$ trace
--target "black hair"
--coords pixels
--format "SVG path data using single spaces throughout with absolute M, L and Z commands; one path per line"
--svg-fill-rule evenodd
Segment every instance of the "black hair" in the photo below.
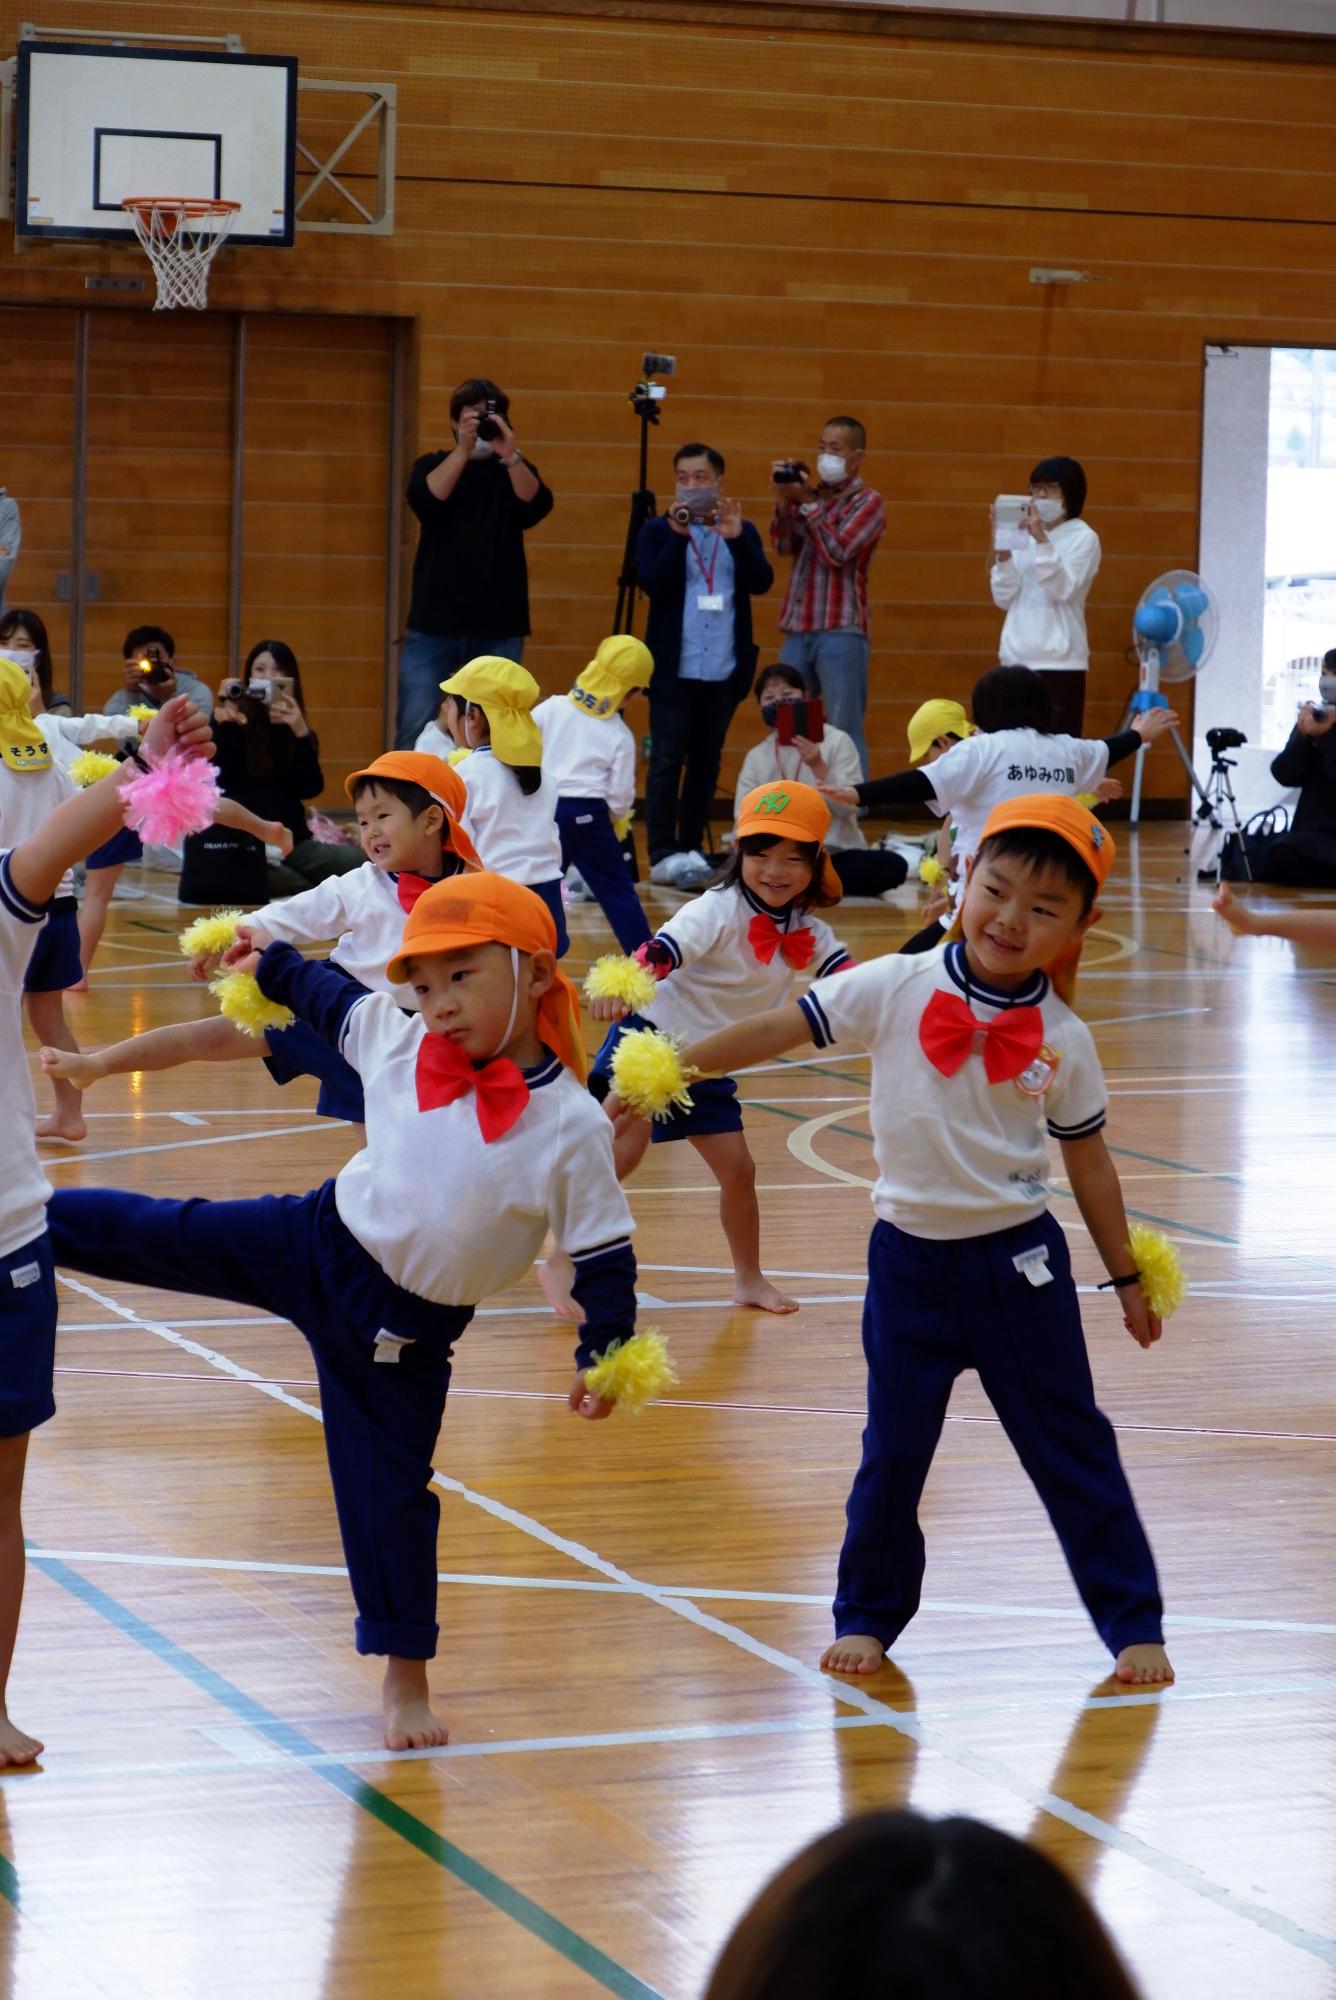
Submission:
M 1054 483 L 1060 487 L 1067 517 L 1071 519 L 1079 518 L 1083 511 L 1087 495 L 1087 479 L 1083 468 L 1077 460 L 1068 456 L 1058 455 L 1042 459 L 1031 471 L 1028 482 L 1032 485 Z
M 807 684 L 800 670 L 786 662 L 781 661 L 761 668 L 756 677 L 753 690 L 758 702 L 762 699 L 764 689 L 772 680 L 777 680 L 805 696 L 808 692 Z
M 1044 827 L 1014 827 L 992 835 L 980 845 L 975 857 L 975 866 L 986 859 L 1009 857 L 1018 861 L 1030 871 L 1053 873 L 1069 886 L 1080 891 L 1083 900 L 1082 917 L 1089 913 L 1098 892 L 1097 879 L 1070 843 L 1058 834 Z
M 706 444 L 698 442 L 690 442 L 681 446 L 674 452 L 673 459 L 674 469 L 678 464 L 685 457 L 705 456 L 716 474 L 722 476 L 726 469 L 726 463 L 722 454 L 716 449 Z
M 7 611 L 0 619 L 0 647 L 4 647 L 18 629 L 26 631 L 34 643 L 36 656 L 34 666 L 44 708 L 49 708 L 53 697 L 53 673 L 47 629 L 44 620 L 34 609 L 16 607 Z
M 828 894 L 823 883 L 822 847 L 820 842 L 796 842 L 811 871 L 809 884 L 792 899 L 788 907 L 802 914 L 813 908 L 828 908 L 841 899 Z M 732 855 L 716 886 L 723 889 L 736 886 L 742 882 L 742 861 L 745 856 L 764 852 L 781 840 L 792 838 L 786 834 L 750 834 L 739 838 L 735 843 Z
M 261 639 L 254 644 L 247 655 L 244 663 L 242 678 L 249 684 L 255 663 L 262 654 L 268 652 L 280 673 L 292 683 L 292 694 L 297 706 L 305 714 L 306 707 L 297 657 L 290 646 L 280 639 Z
M 1011 728 L 1030 728 L 1042 733 L 1052 732 L 1052 717 L 1050 699 L 1043 674 L 1027 666 L 1011 665 L 991 668 L 976 682 L 971 695 L 971 712 L 976 728 L 985 735 Z
M 443 875 L 450 875 L 462 869 L 464 864 L 451 845 L 453 823 L 438 799 L 416 782 L 378 773 L 362 773 L 352 784 L 352 799 L 355 807 L 369 791 L 379 790 L 405 804 L 415 819 L 435 805 L 442 810 L 441 838 Z
M 1327 673 L 1336 672 L 1336 648 L 1331 648 L 1324 653 L 1321 664 L 1321 671 Z M 31 619 L 32 614 L 21 614 L 26 621 Z M 32 630 L 31 623 L 27 629 Z M 0 626 L 0 633 L 4 628 Z
M 852 1993 L 916 2000 L 1032 2000 L 1032 1996 L 1080 1996 L 1080 2000 L 1138 2000 L 1137 1990 L 1103 1926 L 1078 1886 L 1052 1859 L 1008 1833 L 963 1816 L 932 1820 L 908 1809 L 858 1814 L 811 1843 L 772 1878 L 736 1926 L 713 1969 L 704 2000 L 839 2000 Z
M 846 415 L 830 417 L 825 428 L 838 428 L 849 434 L 855 449 L 861 450 L 866 448 L 866 431 L 861 421 L 854 417 Z
M 124 639 L 122 649 L 122 659 L 128 659 L 151 645 L 161 645 L 170 660 L 175 657 L 176 643 L 171 634 L 164 628 L 154 625 L 142 625 L 131 630 Z
M 457 424 L 462 411 L 467 408 L 490 401 L 495 404 L 497 413 L 504 418 L 508 417 L 510 405 L 508 396 L 496 383 L 488 378 L 468 378 L 457 386 L 451 395 L 449 409 L 451 424 Z

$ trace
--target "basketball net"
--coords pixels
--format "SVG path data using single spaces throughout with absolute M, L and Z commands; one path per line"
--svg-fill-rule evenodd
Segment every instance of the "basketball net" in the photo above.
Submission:
M 138 241 L 149 256 L 158 286 L 154 310 L 182 308 L 205 309 L 207 302 L 207 285 L 210 263 L 230 231 L 241 204 L 233 201 L 166 197 L 130 197 L 120 204 L 131 217 Z

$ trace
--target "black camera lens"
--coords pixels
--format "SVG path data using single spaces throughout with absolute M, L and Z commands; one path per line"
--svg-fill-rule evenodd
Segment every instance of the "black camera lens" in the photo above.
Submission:
M 494 416 L 487 414 L 480 418 L 476 431 L 477 439 L 485 441 L 493 441 L 501 435 L 501 429 Z

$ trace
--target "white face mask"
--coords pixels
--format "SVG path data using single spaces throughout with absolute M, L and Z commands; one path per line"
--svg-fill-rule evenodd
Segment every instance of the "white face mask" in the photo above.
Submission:
M 1322 674 L 1319 678 L 1319 690 L 1324 703 L 1336 703 L 1336 674 Z
M 675 503 L 687 506 L 694 515 L 703 516 L 711 512 L 718 503 L 718 487 L 679 487 L 675 491 Z
M 818 477 L 824 483 L 832 485 L 842 483 L 848 476 L 848 470 L 845 459 L 837 454 L 824 452 L 818 455 L 817 462 Z
M 1042 524 L 1048 526 L 1054 525 L 1065 517 L 1066 510 L 1063 502 L 1059 499 L 1046 497 L 1033 500 L 1032 504 L 1036 515 Z
M 0 648 L 0 657 L 10 661 L 26 672 L 35 666 L 37 655 L 34 650 L 11 646 Z

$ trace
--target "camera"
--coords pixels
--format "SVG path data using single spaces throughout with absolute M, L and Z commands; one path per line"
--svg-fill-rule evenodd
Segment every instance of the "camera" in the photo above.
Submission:
M 704 511 L 694 509 L 686 502 L 676 501 L 666 508 L 666 517 L 681 527 L 689 527 L 693 522 L 712 527 L 716 525 L 719 517 L 719 508 L 715 505 Z
M 772 473 L 773 483 L 777 486 L 800 484 L 809 475 L 809 468 L 804 461 L 786 461 L 776 465 Z
M 1235 749 L 1245 744 L 1248 740 L 1245 733 L 1235 728 L 1227 726 L 1219 726 L 1206 731 L 1206 741 L 1213 754 L 1217 756 L 1228 750 Z
M 171 668 L 169 664 L 156 659 L 142 658 L 137 663 L 138 669 L 148 683 L 158 685 L 167 681 L 171 674 Z
M 1310 703 L 1310 713 L 1315 721 L 1321 722 L 1326 721 L 1331 712 L 1330 706 L 1320 702 Z
M 501 435 L 501 429 L 496 419 L 497 406 L 495 400 L 490 398 L 486 401 L 485 412 L 479 419 L 476 430 L 476 437 L 483 441 L 493 441 Z
M 671 376 L 675 374 L 677 360 L 672 356 L 646 352 L 642 360 L 642 374 L 647 377 L 659 374 Z

